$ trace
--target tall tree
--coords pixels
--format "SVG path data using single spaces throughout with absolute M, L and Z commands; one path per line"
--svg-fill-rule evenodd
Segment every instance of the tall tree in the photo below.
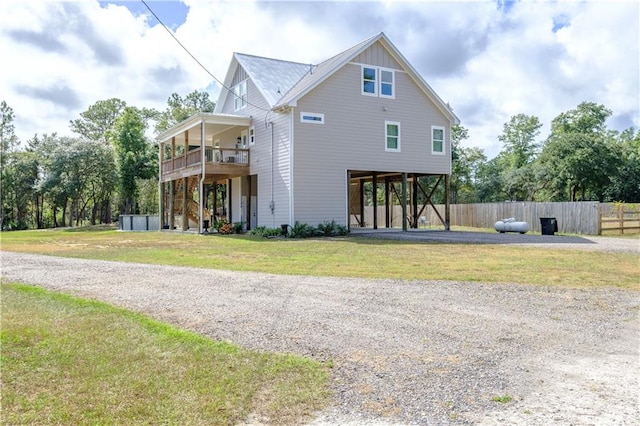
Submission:
M 481 164 L 486 161 L 486 157 L 482 149 L 475 147 L 463 147 L 461 142 L 469 138 L 467 129 L 460 125 L 452 126 L 451 132 L 452 150 L 452 174 L 450 183 L 452 200 L 453 203 L 471 203 L 477 201 L 476 182 Z
M 593 199 L 603 201 L 608 187 L 620 164 L 620 156 L 619 147 L 612 143 L 611 133 L 606 131 L 606 119 L 611 115 L 611 111 L 602 105 L 591 102 L 583 102 L 575 109 L 562 113 L 552 120 L 551 133 L 544 146 L 539 159 L 545 178 L 550 184 L 548 188 L 552 200 L 567 200 L 571 201 Z
M 131 214 L 138 191 L 137 178 L 148 179 L 154 176 L 157 171 L 155 164 L 156 158 L 144 135 L 146 126 L 140 111 L 132 107 L 127 107 L 116 121 L 112 140 L 115 150 L 118 169 L 118 186 L 123 205 L 123 214 Z
M 9 186 L 11 178 L 11 173 L 6 167 L 11 153 L 18 143 L 18 140 L 15 134 L 15 127 L 13 123 L 15 115 L 12 108 L 3 100 L 0 104 L 0 183 L 4 190 L 0 191 L 0 222 L 3 230 L 5 227 L 5 200 L 6 190 Z
M 536 155 L 539 144 L 534 140 L 539 134 L 542 125 L 537 116 L 529 116 L 521 113 L 511 117 L 509 121 L 503 125 L 503 132 L 498 138 L 503 145 L 503 156 L 504 166 L 510 170 L 518 169 L 532 162 Z
M 80 114 L 82 118 L 70 121 L 71 130 L 89 140 L 100 141 L 106 144 L 109 140 L 109 132 L 113 131 L 114 126 L 116 121 L 126 107 L 126 102 L 116 98 L 98 101 Z
M 171 127 L 180 122 L 199 112 L 213 112 L 215 107 L 215 103 L 211 101 L 207 92 L 193 91 L 183 98 L 178 94 L 174 92 L 167 100 L 168 107 L 162 112 L 158 113 L 156 126 L 155 129 L 157 133 L 161 133 L 167 130 Z
M 620 164 L 617 170 L 605 192 L 605 197 L 606 201 L 618 201 L 636 203 L 640 202 L 640 130 L 636 132 L 633 128 L 629 128 L 616 137 L 614 143 L 618 146 L 620 154 Z

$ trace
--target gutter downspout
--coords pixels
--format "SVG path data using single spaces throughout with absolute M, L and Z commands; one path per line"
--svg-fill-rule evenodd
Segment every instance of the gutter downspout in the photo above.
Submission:
M 204 184 L 206 167 L 205 164 L 205 128 L 204 115 L 201 120 L 201 178 L 199 184 L 199 210 L 198 214 L 199 218 L 199 229 L 198 233 L 202 233 L 204 229 L 203 225 L 204 195 Z
M 295 111 L 294 107 L 291 107 L 289 112 L 290 114 L 290 121 L 289 144 L 289 192 L 289 224 L 294 225 L 294 185 L 295 181 L 294 176 L 294 137 L 295 115 Z
M 275 212 L 274 189 L 274 133 L 273 122 L 269 120 L 268 125 L 271 129 L 270 134 L 271 141 L 270 139 L 271 147 L 270 146 L 271 154 L 271 177 L 270 175 L 271 197 L 269 206 L 272 216 L 272 226 L 275 227 Z

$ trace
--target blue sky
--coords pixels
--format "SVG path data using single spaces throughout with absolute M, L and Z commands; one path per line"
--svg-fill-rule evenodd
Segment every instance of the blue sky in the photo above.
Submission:
M 467 145 L 483 148 L 490 158 L 502 149 L 498 139 L 504 123 L 512 116 L 521 113 L 538 116 L 544 125 L 538 140 L 546 139 L 551 119 L 585 101 L 601 103 L 613 111 L 609 126 L 620 131 L 631 126 L 640 127 L 639 15 L 640 5 L 637 1 L 419 1 L 211 1 L 207 0 L 148 1 L 149 5 L 184 44 L 218 79 L 224 79 L 233 51 L 305 63 L 318 63 L 382 30 L 445 102 L 449 102 L 470 134 Z M 11 65 L 0 67 L 0 98 L 15 110 L 16 134 L 25 141 L 36 133 L 70 134 L 69 123 L 96 101 L 116 97 L 134 106 L 164 109 L 170 93 L 186 94 L 194 90 L 207 90 L 215 100 L 220 90 L 209 75 L 184 52 L 147 11 L 141 1 L 12 0 L 0 2 L 0 49 Z

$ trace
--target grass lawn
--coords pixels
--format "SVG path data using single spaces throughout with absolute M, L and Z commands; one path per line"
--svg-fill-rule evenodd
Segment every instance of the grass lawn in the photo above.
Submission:
M 2 250 L 60 256 L 245 271 L 255 271 L 279 274 L 405 279 L 412 280 L 452 280 L 486 282 L 501 282 L 579 287 L 595 287 L 610 286 L 636 290 L 640 289 L 640 264 L 638 254 L 610 253 L 501 245 L 430 244 L 351 237 L 331 239 L 264 239 L 243 235 L 219 236 L 156 232 L 125 233 L 103 228 L 77 228 L 79 229 L 27 231 L 2 233 Z
M 329 402 L 327 367 L 300 357 L 252 352 L 159 323 L 141 315 L 107 305 L 18 284 L 1 283 L 2 328 L 1 332 L 2 424 L 189 424 L 230 425 L 245 421 L 250 413 L 256 419 L 281 424 L 296 424 Z

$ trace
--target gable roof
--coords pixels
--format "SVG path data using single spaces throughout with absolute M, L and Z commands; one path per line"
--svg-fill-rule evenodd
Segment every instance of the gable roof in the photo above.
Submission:
M 316 67 L 313 73 L 305 75 L 278 103 L 273 109 L 284 108 L 290 106 L 295 106 L 297 101 L 345 65 L 363 52 L 377 42 L 380 42 L 397 62 L 408 72 L 408 74 L 426 95 L 447 118 L 454 124 L 459 124 L 460 120 L 453 112 L 449 106 L 444 102 L 391 42 L 383 32 L 378 34 L 323 62 Z
M 298 100 L 304 96 L 352 60 L 377 42 L 381 44 L 409 75 L 425 94 L 448 119 L 454 124 L 459 124 L 459 120 L 448 105 L 444 102 L 404 57 L 383 32 L 379 33 L 316 65 L 312 65 L 235 53 L 231 63 L 224 83 L 226 87 L 230 87 L 238 66 L 242 66 L 259 90 L 271 109 L 276 110 L 296 106 Z M 221 109 L 228 95 L 229 90 L 222 90 L 219 100 L 216 106 L 216 113 Z
M 269 108 L 273 107 L 291 87 L 295 85 L 311 69 L 312 65 L 244 54 L 238 53 L 234 53 L 224 84 L 226 87 L 230 88 L 238 66 L 241 66 L 255 85 L 268 104 Z M 215 111 L 219 111 L 218 106 L 221 108 L 229 95 L 229 91 L 222 89 Z

